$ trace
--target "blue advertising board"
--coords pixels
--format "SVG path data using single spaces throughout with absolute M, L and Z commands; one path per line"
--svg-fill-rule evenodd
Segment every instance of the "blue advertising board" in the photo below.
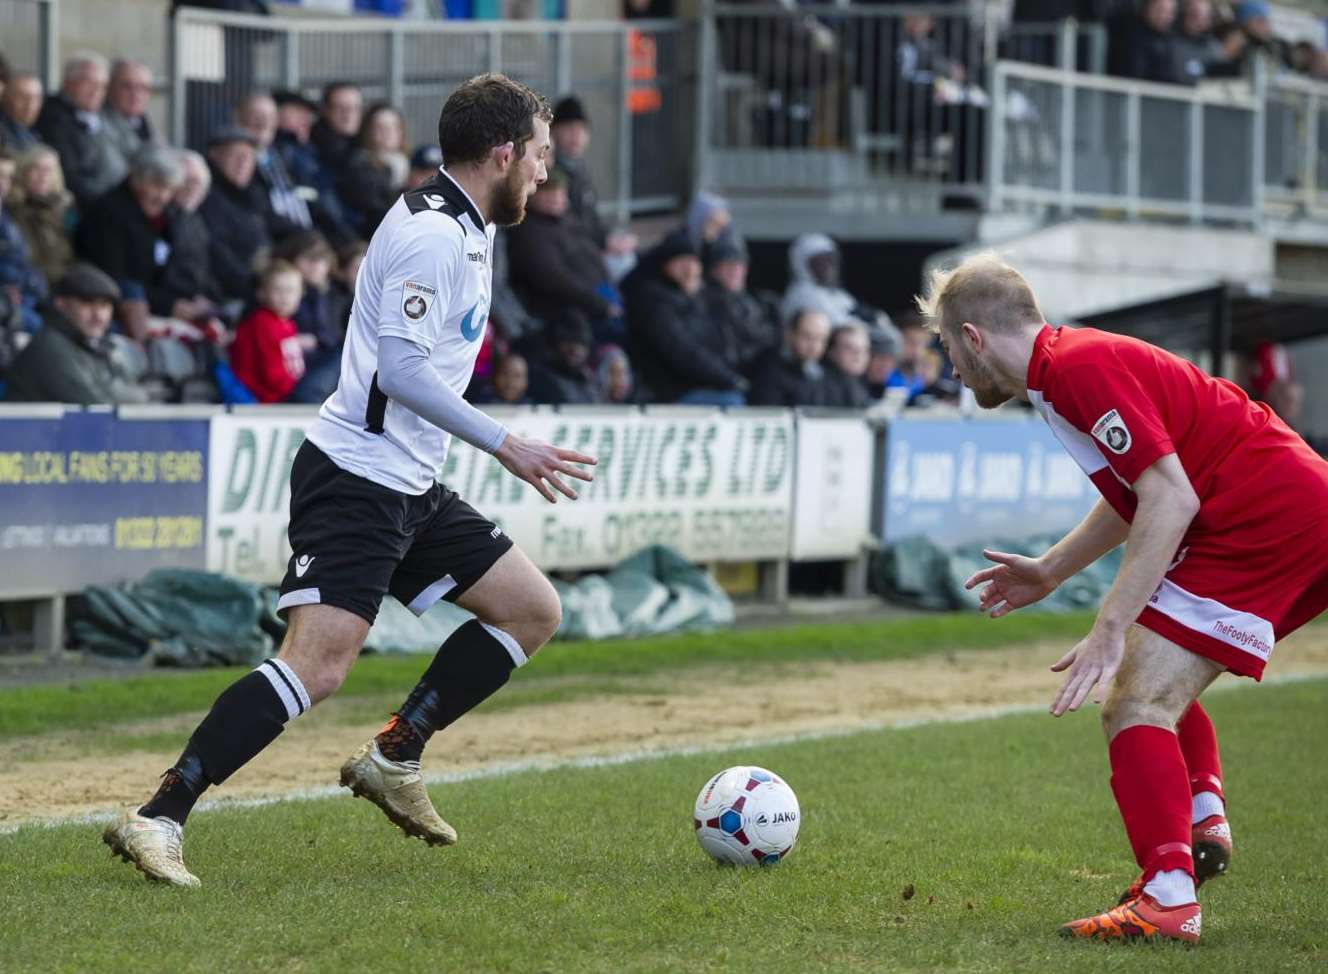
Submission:
M 1064 532 L 1079 522 L 1100 495 L 1040 419 L 927 419 L 899 418 L 888 425 L 882 513 L 883 540 L 887 543 L 919 534 L 943 546 Z
M 158 567 L 205 568 L 206 541 L 208 423 L 206 419 L 119 419 L 111 411 L 69 411 L 51 418 L 4 418 L 0 429 L 0 596 L 78 591 L 86 585 L 137 579 Z

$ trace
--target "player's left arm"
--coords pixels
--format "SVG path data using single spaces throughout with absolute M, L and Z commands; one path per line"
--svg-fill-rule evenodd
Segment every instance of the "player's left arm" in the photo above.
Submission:
M 1078 709 L 1095 686 L 1094 700 L 1100 702 L 1122 662 L 1126 630 L 1136 620 L 1160 584 L 1201 504 L 1176 453 L 1162 455 L 1139 474 L 1131 486 L 1139 502 L 1127 538 L 1125 558 L 1114 582 L 1104 600 L 1092 631 L 1070 652 L 1050 668 L 1054 671 L 1069 671 L 1050 708 L 1054 716 Z

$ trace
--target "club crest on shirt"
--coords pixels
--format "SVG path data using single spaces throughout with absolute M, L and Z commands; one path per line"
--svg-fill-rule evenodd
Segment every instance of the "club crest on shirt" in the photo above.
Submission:
M 1132 444 L 1132 437 L 1123 420 L 1116 409 L 1112 409 L 1097 420 L 1092 429 L 1092 436 L 1103 444 L 1111 451 L 1116 454 L 1123 454 L 1129 451 Z
M 402 314 L 411 321 L 419 321 L 427 315 L 430 307 L 437 293 L 435 288 L 422 283 L 409 280 L 403 283 Z

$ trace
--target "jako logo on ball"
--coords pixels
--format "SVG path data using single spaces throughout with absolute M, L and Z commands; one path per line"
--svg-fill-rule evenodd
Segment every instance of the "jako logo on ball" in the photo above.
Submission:
M 702 848 L 719 862 L 743 865 L 770 865 L 784 858 L 792 851 L 798 836 L 800 811 L 794 791 L 775 774 L 758 767 L 738 766 L 721 772 L 708 781 L 697 798 L 694 813 L 694 828 Z

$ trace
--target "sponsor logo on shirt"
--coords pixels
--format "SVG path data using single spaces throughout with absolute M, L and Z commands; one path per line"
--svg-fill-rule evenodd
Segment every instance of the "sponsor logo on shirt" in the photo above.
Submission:
M 1123 454 L 1129 451 L 1132 444 L 1132 437 L 1123 420 L 1116 409 L 1112 409 L 1101 417 L 1094 425 L 1092 429 L 1092 436 L 1107 447 L 1111 451 L 1116 454 Z
M 467 252 L 466 256 L 469 261 L 474 263 L 485 264 L 487 261 L 487 256 L 483 251 L 478 251 L 473 253 Z
M 411 321 L 418 321 L 426 316 L 433 301 L 436 296 L 436 289 L 426 284 L 407 280 L 403 285 L 402 314 Z

